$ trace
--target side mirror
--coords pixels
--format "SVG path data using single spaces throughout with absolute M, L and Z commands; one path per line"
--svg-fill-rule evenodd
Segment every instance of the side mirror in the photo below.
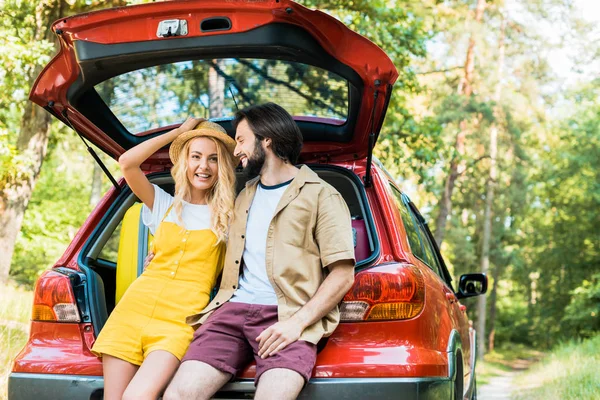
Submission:
M 486 275 L 481 273 L 473 273 L 469 274 L 465 274 L 461 276 L 458 289 L 458 293 L 456 293 L 456 298 L 461 299 L 481 295 L 486 293 L 488 285 L 488 280 Z

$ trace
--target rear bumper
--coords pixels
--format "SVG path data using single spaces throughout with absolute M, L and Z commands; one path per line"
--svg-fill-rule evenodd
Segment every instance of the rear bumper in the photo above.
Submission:
M 313 378 L 300 394 L 300 399 L 375 399 L 380 400 L 401 398 L 406 400 L 451 399 L 452 385 L 450 380 L 446 378 Z M 103 378 L 98 376 L 61 375 L 45 374 L 13 373 L 9 375 L 8 388 L 8 400 L 17 400 L 33 399 L 40 400 L 66 398 L 75 400 L 82 399 L 101 400 L 103 393 Z M 253 380 L 240 380 L 226 385 L 216 398 L 223 399 L 237 399 L 248 398 L 255 390 Z
M 68 375 L 56 374 L 16 373 L 10 373 L 8 381 L 8 400 L 21 400 L 34 399 L 39 400 L 62 399 L 71 399 L 75 400 L 82 399 L 103 400 L 103 378 L 96 376 Z

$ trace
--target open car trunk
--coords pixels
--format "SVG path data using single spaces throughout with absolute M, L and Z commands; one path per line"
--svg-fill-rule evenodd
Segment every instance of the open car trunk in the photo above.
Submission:
M 78 263 L 88 277 L 89 287 L 88 299 L 90 303 L 91 317 L 96 337 L 101 330 L 114 307 L 130 283 L 143 272 L 143 261 L 147 254 L 152 237 L 141 221 L 141 205 L 130 190 L 124 190 L 104 217 L 82 250 Z M 379 256 L 379 244 L 363 184 L 354 173 L 344 168 L 328 165 L 312 165 L 311 168 L 323 179 L 337 189 L 346 201 L 351 214 L 355 243 L 357 269 L 372 263 Z M 157 173 L 149 176 L 150 180 L 172 194 L 174 187 L 171 175 L 164 173 Z M 238 173 L 237 189 L 239 193 L 245 184 L 245 179 Z M 245 372 L 243 376 L 253 378 L 253 369 Z
M 40 74 L 31 91 L 29 98 L 115 159 L 129 149 L 182 123 L 189 114 L 217 120 L 232 136 L 231 118 L 237 109 L 270 101 L 278 103 L 294 117 L 304 137 L 303 163 L 325 158 L 333 162 L 365 158 L 370 153 L 379 133 L 398 72 L 389 57 L 373 43 L 352 31 L 335 18 L 317 10 L 310 10 L 289 0 L 202 0 L 204 1 L 163 2 L 116 8 L 68 17 L 55 22 L 52 26 L 60 44 L 59 52 Z M 169 162 L 167 148 L 151 156 L 147 163 L 165 164 Z

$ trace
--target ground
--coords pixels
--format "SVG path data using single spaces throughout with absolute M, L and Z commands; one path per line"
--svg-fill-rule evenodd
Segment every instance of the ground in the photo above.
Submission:
M 498 375 L 493 376 L 489 376 L 487 383 L 479 386 L 478 389 L 478 400 L 508 400 L 513 398 L 515 387 L 515 379 L 530 367 L 534 363 L 538 361 L 537 357 L 533 358 L 527 359 L 518 359 L 502 364 L 509 369 L 497 369 L 494 373 Z

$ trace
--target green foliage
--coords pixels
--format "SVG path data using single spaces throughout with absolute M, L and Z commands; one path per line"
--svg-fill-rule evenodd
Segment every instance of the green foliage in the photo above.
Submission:
M 329 13 L 343 22 L 350 28 L 369 39 L 382 48 L 395 64 L 399 74 L 375 151 L 375 155 L 380 159 L 393 176 L 403 176 L 408 168 L 419 182 L 438 158 L 442 143 L 440 136 L 441 127 L 434 116 L 417 116 L 409 107 L 410 96 L 419 93 L 423 90 L 413 69 L 412 62 L 415 58 L 425 57 L 427 40 L 433 36 L 435 19 L 431 12 L 435 2 L 430 0 L 417 3 L 402 0 L 392 1 L 377 0 L 373 1 L 362 0 L 354 1 L 335 0 L 321 1 L 306 0 L 299 2 L 308 7 L 315 8 Z
M 0 64 L 2 68 L 0 75 L 0 120 L 4 127 L 8 126 L 8 122 L 20 117 L 20 113 L 15 113 L 16 109 L 22 109 L 24 102 L 27 101 L 28 89 L 37 69 L 42 67 L 50 61 L 54 43 L 47 40 L 39 40 L 35 37 L 36 9 L 39 2 L 15 0 L 2 1 L 0 12 L 0 31 L 2 39 L 2 50 L 0 54 Z
M 466 100 L 461 96 L 454 94 L 444 97 L 440 105 L 436 111 L 436 114 L 440 124 L 444 125 L 452 123 L 458 123 L 467 119 L 473 118 L 473 116 L 478 116 L 480 120 L 490 123 L 494 122 L 493 107 L 495 105 L 485 101 L 480 101 L 474 96 L 472 96 Z
M 600 351 L 600 334 L 594 337 L 583 341 L 574 340 L 558 345 L 543 361 L 516 379 L 516 389 L 514 393 L 518 393 L 517 399 L 539 400 L 550 399 L 576 400 L 583 399 L 597 399 L 600 395 Z
M 89 204 L 90 200 L 92 175 L 94 162 L 85 150 L 79 138 L 69 131 L 70 135 L 63 135 L 61 141 L 56 143 L 46 160 L 24 218 L 23 225 L 17 241 L 10 274 L 15 281 L 27 287 L 31 288 L 41 272 L 55 263 L 62 254 L 94 207 Z M 110 186 L 108 179 L 103 178 L 103 190 L 107 190 Z M 105 156 L 105 161 L 114 172 L 117 163 L 107 161 Z
M 561 320 L 568 332 L 574 332 L 577 336 L 584 337 L 591 337 L 600 331 L 600 274 L 596 274 L 589 280 L 584 280 L 581 285 L 571 292 L 572 297 L 570 303 L 565 309 L 565 314 Z
M 22 349 L 28 338 L 28 334 L 29 322 L 31 315 L 33 295 L 30 291 L 26 291 L 21 288 L 16 288 L 11 285 L 0 284 L 0 319 L 0 400 L 7 400 L 7 387 L 8 375 L 11 371 L 14 358 Z
M 17 151 L 17 139 L 24 105 L 27 100 L 28 90 L 35 71 L 39 71 L 49 60 L 54 44 L 46 40 L 35 40 L 35 10 L 37 2 L 9 0 L 0 4 L 0 66 L 0 192 L 16 181 L 28 178 L 26 171 L 27 158 Z
M 527 234 L 521 241 L 524 248 L 523 256 L 531 260 L 527 273 L 538 299 L 531 312 L 535 335 L 540 343 L 551 345 L 560 337 L 565 338 L 580 334 L 588 336 L 599 327 L 597 323 L 585 329 L 578 324 L 584 321 L 574 315 L 566 318 L 567 310 L 574 311 L 574 304 L 585 307 L 586 288 L 593 292 L 595 283 L 588 287 L 585 282 L 594 282 L 594 276 L 600 273 L 600 246 L 598 234 L 600 201 L 600 139 L 598 135 L 600 128 L 600 105 L 596 103 L 600 89 L 597 81 L 578 90 L 571 98 L 572 110 L 569 116 L 555 125 L 538 151 L 533 154 L 540 164 L 531 177 L 531 190 L 528 196 L 527 218 L 522 222 Z M 575 290 L 583 284 L 582 292 Z M 587 306 L 582 312 L 591 311 Z
M 511 282 L 503 281 L 499 291 L 497 305 L 497 312 L 495 336 L 495 341 L 500 344 L 517 343 L 529 346 L 533 345 L 531 338 L 531 327 L 528 314 L 527 301 L 526 295 L 522 292 L 518 286 Z

